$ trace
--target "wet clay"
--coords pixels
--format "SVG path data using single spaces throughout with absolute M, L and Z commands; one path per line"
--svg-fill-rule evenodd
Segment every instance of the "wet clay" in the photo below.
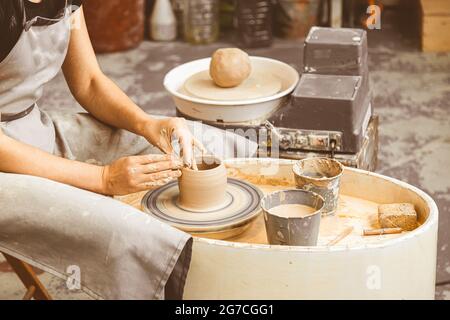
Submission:
M 178 179 L 179 191 L 178 205 L 185 210 L 197 212 L 209 212 L 219 209 L 225 205 L 226 198 L 227 176 L 226 168 L 220 160 L 210 157 L 204 157 L 197 160 L 198 170 L 187 168 L 182 169 L 182 176 Z
M 218 49 L 213 55 L 211 60 L 209 73 L 215 84 L 220 87 L 225 88 L 229 88 L 238 86 L 248 78 L 251 72 L 252 68 L 250 59 L 247 53 L 237 48 L 226 48 L 222 49 Z
M 338 161 L 327 158 L 307 158 L 296 162 L 293 167 L 294 177 L 298 188 L 314 192 L 322 196 L 326 202 L 321 215 L 327 215 L 334 214 L 338 205 L 338 199 L 340 184 L 340 179 L 343 172 L 344 168 Z
M 270 213 L 277 216 L 287 218 L 302 218 L 310 215 L 315 212 L 316 212 L 316 209 L 312 207 L 306 205 L 296 204 L 285 204 L 273 208 L 269 210 Z

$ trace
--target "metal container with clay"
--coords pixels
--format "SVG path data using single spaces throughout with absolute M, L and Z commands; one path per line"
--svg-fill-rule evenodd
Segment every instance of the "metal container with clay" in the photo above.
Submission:
M 293 167 L 293 170 L 297 187 L 301 189 L 314 192 L 322 196 L 325 200 L 325 204 L 321 214 L 328 215 L 334 214 L 338 206 L 339 190 L 341 177 L 344 169 L 342 164 L 333 159 L 327 158 L 308 158 L 296 162 Z
M 267 236 L 269 244 L 277 245 L 312 246 L 317 244 L 319 232 L 321 213 L 324 206 L 324 201 L 322 197 L 312 192 L 303 190 L 284 190 L 269 194 L 262 199 L 261 204 L 263 210 Z M 301 205 L 316 209 L 313 213 L 303 216 L 293 217 L 295 216 L 281 216 L 276 214 L 271 210 L 282 205 Z

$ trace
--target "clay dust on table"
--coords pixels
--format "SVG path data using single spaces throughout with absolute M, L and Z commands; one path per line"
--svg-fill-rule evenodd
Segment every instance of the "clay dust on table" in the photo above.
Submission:
M 319 232 L 318 246 L 325 246 L 344 233 L 348 234 L 336 244 L 353 246 L 374 243 L 378 243 L 398 237 L 406 233 L 385 235 L 371 237 L 363 236 L 364 229 L 375 229 L 380 228 L 378 221 L 378 203 L 346 195 L 339 195 L 338 209 L 334 215 L 322 217 Z M 272 178 L 263 176 L 249 175 L 243 173 L 238 169 L 232 168 L 228 168 L 228 173 L 229 177 L 241 179 L 256 185 L 265 195 L 277 191 L 289 189 L 295 189 L 295 184 L 293 180 Z M 264 220 L 261 215 L 245 233 L 229 240 L 239 242 L 246 242 L 267 244 L 267 239 L 265 233 Z
M 318 246 L 326 246 L 342 233 L 347 231 L 351 227 L 354 229 L 344 238 L 337 243 L 336 246 L 354 246 L 374 243 L 378 243 L 399 237 L 408 232 L 397 234 L 390 234 L 368 237 L 363 235 L 363 230 L 380 228 L 378 221 L 378 203 L 346 195 L 339 195 L 338 209 L 334 215 L 322 217 L 319 232 Z M 259 188 L 264 195 L 281 190 L 291 189 L 295 189 L 295 185 L 293 180 L 272 178 L 263 176 L 247 175 L 234 168 L 228 168 L 228 177 L 240 179 L 253 184 Z M 263 215 L 260 215 L 252 224 L 249 229 L 242 234 L 233 238 L 227 240 L 231 241 L 245 243 L 249 243 L 268 244 L 265 229 Z M 141 201 L 146 192 L 142 192 L 135 194 L 116 198 L 121 201 L 129 204 L 141 210 Z

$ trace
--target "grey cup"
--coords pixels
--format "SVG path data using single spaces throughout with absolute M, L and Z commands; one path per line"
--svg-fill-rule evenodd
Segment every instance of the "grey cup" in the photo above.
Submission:
M 325 201 L 324 209 L 322 215 L 331 215 L 335 213 L 338 206 L 340 182 L 344 167 L 341 163 L 336 160 L 328 158 L 308 158 L 296 162 L 293 167 L 294 176 L 297 188 L 314 192 L 322 196 Z
M 320 225 L 321 213 L 324 205 L 324 201 L 322 197 L 310 191 L 298 190 L 287 190 L 276 192 L 268 195 L 263 198 L 261 202 L 261 207 L 263 211 L 266 229 L 267 237 L 270 244 L 279 245 L 306 246 L 315 246 L 317 243 Z M 270 212 L 271 209 L 284 204 L 299 204 L 309 206 L 317 210 L 310 215 L 303 217 L 282 217 L 275 215 Z

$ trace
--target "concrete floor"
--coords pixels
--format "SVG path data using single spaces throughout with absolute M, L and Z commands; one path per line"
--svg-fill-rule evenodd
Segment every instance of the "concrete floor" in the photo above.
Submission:
M 369 32 L 371 83 L 374 101 L 375 112 L 380 115 L 380 163 L 377 172 L 397 178 L 417 186 L 430 194 L 437 202 L 440 212 L 436 299 L 450 299 L 450 111 L 450 54 L 425 54 L 420 52 L 417 30 L 408 26 L 417 25 L 417 21 L 407 12 L 396 12 L 385 11 L 383 19 L 382 30 Z M 159 43 L 145 42 L 137 49 L 123 53 L 104 55 L 98 57 L 104 71 L 144 109 L 152 114 L 174 115 L 175 111 L 171 99 L 163 89 L 162 82 L 165 73 L 176 65 L 195 59 L 208 56 L 217 48 L 230 45 L 225 43 L 197 47 L 182 43 L 163 44 Z M 63 78 L 60 74 L 47 88 L 44 100 L 39 104 L 45 109 L 52 109 L 56 108 L 73 112 L 79 110 L 79 106 L 70 98 Z M 271 57 L 287 62 L 298 68 L 302 62 L 302 41 L 278 41 L 271 48 L 254 50 L 250 50 L 251 54 Z M 22 296 L 23 288 L 5 263 L 0 260 L 0 299 L 16 299 Z M 68 292 L 63 282 L 46 274 L 39 275 L 56 299 L 73 299 L 88 298 L 82 292 Z

